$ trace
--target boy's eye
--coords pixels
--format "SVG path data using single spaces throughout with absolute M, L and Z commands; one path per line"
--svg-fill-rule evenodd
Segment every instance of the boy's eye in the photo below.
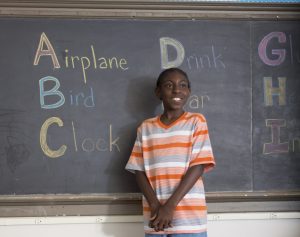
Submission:
M 164 86 L 167 88 L 172 88 L 172 84 L 170 83 L 166 83 Z
M 182 88 L 187 88 L 188 86 L 188 84 L 184 82 L 185 83 L 181 83 L 180 86 Z

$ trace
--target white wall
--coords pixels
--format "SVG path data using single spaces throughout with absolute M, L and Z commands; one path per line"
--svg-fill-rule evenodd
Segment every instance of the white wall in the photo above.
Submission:
M 0 218 L 0 237 L 17 237 L 21 236 L 40 237 L 68 237 L 66 236 L 79 237 L 85 236 L 92 237 L 139 237 L 144 236 L 142 227 L 141 216 L 101 216 L 81 217 L 47 217 L 39 218 L 33 217 L 11 218 Z M 240 213 L 210 214 L 208 226 L 209 230 L 209 237 L 300 237 L 300 213 L 294 212 L 292 213 Z

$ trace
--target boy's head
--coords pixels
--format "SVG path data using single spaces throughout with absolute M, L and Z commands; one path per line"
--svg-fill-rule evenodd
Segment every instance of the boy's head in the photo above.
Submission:
M 156 88 L 159 88 L 162 83 L 163 80 L 169 76 L 169 74 L 174 73 L 178 73 L 184 76 L 187 80 L 188 84 L 188 88 L 191 89 L 191 84 L 187 75 L 184 71 L 178 68 L 168 68 L 170 69 L 165 69 L 165 70 L 161 72 L 157 80 L 156 84 Z
M 183 112 L 183 108 L 189 97 L 190 93 L 190 82 L 187 75 L 183 70 L 176 68 L 171 68 L 163 71 L 158 77 L 155 92 L 157 97 L 163 102 L 165 110 L 173 111 L 178 110 L 176 111 Z

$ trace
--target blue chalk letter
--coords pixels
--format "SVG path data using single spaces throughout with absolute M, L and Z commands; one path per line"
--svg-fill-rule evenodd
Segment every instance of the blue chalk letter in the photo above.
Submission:
M 46 109 L 54 109 L 59 107 L 63 105 L 65 101 L 65 98 L 62 92 L 58 91 L 59 86 L 60 88 L 60 83 L 58 79 L 54 77 L 48 76 L 43 78 L 42 77 L 39 81 L 40 93 L 40 100 L 41 108 Z M 44 97 L 46 96 L 50 96 L 50 95 L 54 96 L 58 96 L 61 98 L 57 102 L 53 104 L 45 105 L 45 102 Z M 55 86 L 51 89 L 47 91 L 44 90 L 44 83 L 47 81 L 53 81 L 55 84 Z

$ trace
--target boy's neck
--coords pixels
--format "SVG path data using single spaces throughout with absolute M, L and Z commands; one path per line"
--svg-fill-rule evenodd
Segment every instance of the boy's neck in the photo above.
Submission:
M 181 111 L 163 111 L 165 112 L 161 115 L 160 119 L 163 124 L 168 125 L 175 121 L 176 120 L 186 112 L 183 110 Z

